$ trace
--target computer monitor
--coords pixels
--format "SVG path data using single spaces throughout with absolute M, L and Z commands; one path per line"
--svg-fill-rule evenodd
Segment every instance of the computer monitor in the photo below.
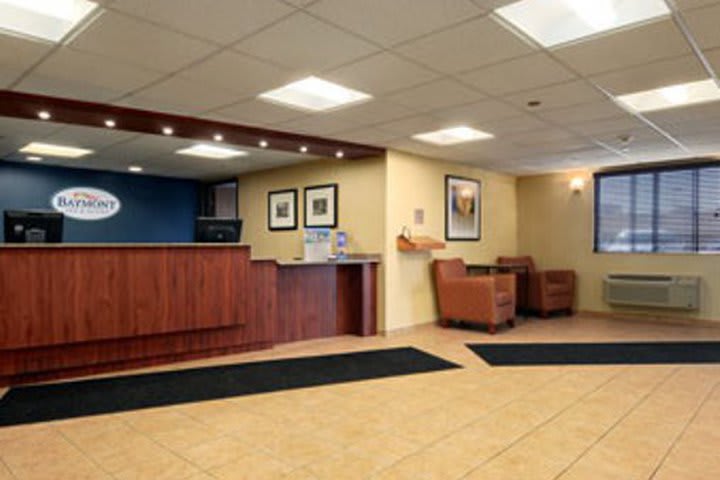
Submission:
M 232 218 L 198 217 L 195 224 L 195 241 L 199 243 L 237 243 L 240 241 L 242 229 L 242 219 Z
M 6 243 L 62 243 L 64 214 L 52 211 L 30 210 L 4 210 L 4 239 Z

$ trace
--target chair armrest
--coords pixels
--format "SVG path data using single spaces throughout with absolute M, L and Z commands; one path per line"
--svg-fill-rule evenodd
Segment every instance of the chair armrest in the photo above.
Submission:
M 514 299 L 516 295 L 516 275 L 512 273 L 506 274 L 497 274 L 492 276 L 495 280 L 495 285 L 498 290 L 510 293 Z
M 575 274 L 574 270 L 547 270 L 542 272 L 541 272 L 546 278 L 548 282 L 552 283 L 573 284 L 575 279 Z

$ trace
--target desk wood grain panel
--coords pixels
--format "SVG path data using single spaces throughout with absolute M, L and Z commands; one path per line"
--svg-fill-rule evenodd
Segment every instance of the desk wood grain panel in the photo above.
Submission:
M 0 250 L 0 349 L 13 349 L 166 333 L 243 324 L 247 320 L 248 296 L 241 293 L 247 288 L 250 273 L 249 248 L 210 249 L 169 247 L 165 248 L 43 249 L 16 249 Z
M 277 293 L 278 313 L 275 338 L 277 342 L 289 342 L 336 335 L 336 267 L 333 265 L 278 267 L 278 289 Z

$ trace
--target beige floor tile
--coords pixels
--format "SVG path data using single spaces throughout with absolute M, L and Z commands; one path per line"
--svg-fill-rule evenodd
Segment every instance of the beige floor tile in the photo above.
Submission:
M 167 454 L 155 458 L 151 461 L 134 464 L 120 470 L 113 475 L 118 480 L 183 480 L 195 475 L 202 473 L 201 470 L 184 460 L 173 455 Z
M 206 470 L 239 460 L 239 459 L 257 451 L 258 447 L 253 447 L 233 437 L 228 436 L 225 436 L 197 444 L 187 448 L 174 449 L 174 452 L 181 456 L 199 468 Z
M 285 437 L 278 437 L 267 444 L 267 451 L 276 458 L 280 459 L 284 462 L 295 467 L 301 467 L 340 452 L 343 449 L 341 445 L 334 444 L 324 439 L 308 434 L 303 435 L 296 435 Z
M 252 454 L 224 466 L 209 470 L 209 472 L 212 476 L 221 480 L 274 480 L 284 478 L 292 472 L 293 468 L 283 463 L 268 455 L 260 454 Z

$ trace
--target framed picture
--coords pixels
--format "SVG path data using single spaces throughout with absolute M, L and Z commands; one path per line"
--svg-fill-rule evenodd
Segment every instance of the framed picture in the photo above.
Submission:
M 293 230 L 297 229 L 298 225 L 297 219 L 298 215 L 297 200 L 298 193 L 297 189 L 290 189 L 286 190 L 272 191 L 268 193 L 268 227 L 270 231 Z
M 320 227 L 337 228 L 338 210 L 337 202 L 338 194 L 338 184 L 328 184 L 308 187 L 304 188 L 304 200 L 305 210 L 304 223 L 305 227 Z
M 447 241 L 468 241 L 479 240 L 481 236 L 481 183 L 477 180 L 446 175 L 445 180 L 445 236 Z

